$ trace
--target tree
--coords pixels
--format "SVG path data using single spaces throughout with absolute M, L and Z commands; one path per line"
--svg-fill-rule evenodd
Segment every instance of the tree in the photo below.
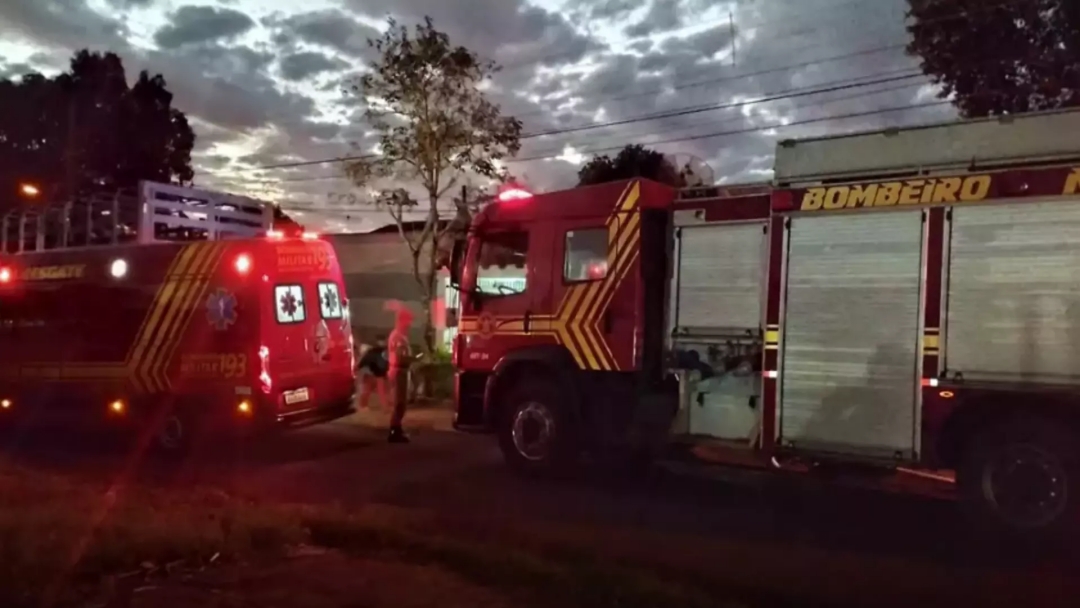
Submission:
M 68 71 L 49 79 L 33 72 L 16 81 L 0 80 L 0 194 L 0 208 L 11 201 L 20 183 L 33 183 L 52 199 L 95 190 L 133 187 L 142 179 L 171 183 L 190 183 L 193 177 L 190 156 L 195 136 L 183 113 L 172 107 L 172 97 L 161 75 L 150 76 L 145 70 L 129 87 L 121 59 L 113 53 L 99 54 L 84 50 L 74 54 Z
M 470 214 L 470 196 L 453 198 L 454 191 L 477 178 L 503 180 L 506 173 L 499 169 L 499 161 L 518 152 L 522 122 L 501 115 L 500 108 L 487 99 L 480 88 L 499 68 L 464 47 L 452 45 L 447 35 L 435 29 L 430 16 L 411 31 L 390 18 L 388 30 L 379 38 L 368 41 L 379 57 L 371 69 L 350 87 L 351 92 L 363 99 L 367 124 L 378 135 L 379 153 L 346 164 L 346 173 L 357 186 L 374 190 L 374 204 L 389 211 L 412 255 L 413 274 L 421 290 L 423 306 L 423 353 L 430 357 L 436 348 L 431 304 L 437 296 L 437 279 L 440 243 L 459 222 L 447 221 L 447 214 L 457 217 Z M 422 229 L 408 234 L 403 227 L 407 213 L 423 215 Z
M 985 0 L 909 0 L 909 32 L 912 38 L 907 51 L 922 58 L 921 69 L 942 87 L 940 97 L 951 98 L 965 118 L 1080 106 L 1080 3 L 1073 0 L 1016 0 L 990 3 Z
M 592 185 L 637 177 L 641 177 L 678 187 L 682 185 L 683 181 L 679 173 L 662 153 L 648 149 L 639 144 L 625 146 L 613 159 L 606 155 L 595 156 L 580 169 L 578 175 L 580 185 Z

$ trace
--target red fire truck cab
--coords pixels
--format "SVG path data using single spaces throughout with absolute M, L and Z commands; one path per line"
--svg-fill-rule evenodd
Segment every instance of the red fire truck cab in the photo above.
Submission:
M 581 453 L 649 456 L 660 445 L 682 445 L 703 460 L 771 469 L 842 465 L 955 471 L 959 494 L 975 517 L 1003 531 L 1040 535 L 1073 526 L 1080 506 L 1080 180 L 1080 111 L 1064 111 L 787 142 L 778 144 L 774 184 L 678 191 L 644 180 L 605 184 L 492 204 L 476 217 L 468 238 L 455 252 L 454 278 L 461 284 L 462 305 L 455 348 L 458 427 L 497 431 L 504 456 L 514 468 L 534 474 L 572 465 Z
M 146 182 L 132 196 L 87 197 L 55 205 L 15 209 L 3 217 L 0 247 L 0 423 L 74 422 L 149 428 L 161 448 L 182 448 L 201 430 L 254 430 L 310 423 L 336 418 L 351 413 L 354 382 L 352 335 L 338 262 L 330 244 L 310 234 L 285 237 L 271 230 L 272 209 L 256 200 L 218 193 Z

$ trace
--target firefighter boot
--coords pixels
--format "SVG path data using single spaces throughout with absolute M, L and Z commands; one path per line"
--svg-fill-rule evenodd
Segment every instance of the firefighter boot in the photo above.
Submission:
M 388 443 L 398 443 L 402 444 L 409 443 L 409 439 L 400 426 L 392 426 L 389 432 L 388 439 Z

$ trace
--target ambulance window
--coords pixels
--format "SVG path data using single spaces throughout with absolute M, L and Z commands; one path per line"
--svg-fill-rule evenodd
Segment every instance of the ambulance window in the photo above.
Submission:
M 278 323 L 286 324 L 299 323 L 306 319 L 304 294 L 301 286 L 293 284 L 275 286 L 274 293 L 276 316 Z
M 572 230 L 566 233 L 564 255 L 564 281 L 569 282 L 575 282 L 597 280 L 605 278 L 607 274 L 608 246 L 608 231 L 605 227 L 594 229 Z
M 477 268 L 476 289 L 488 297 L 517 295 L 525 292 L 527 285 L 527 260 L 529 245 L 528 232 L 507 232 L 485 235 L 481 244 Z
M 318 285 L 319 305 L 322 319 L 342 319 L 344 314 L 343 307 L 338 285 L 332 282 L 320 282 Z

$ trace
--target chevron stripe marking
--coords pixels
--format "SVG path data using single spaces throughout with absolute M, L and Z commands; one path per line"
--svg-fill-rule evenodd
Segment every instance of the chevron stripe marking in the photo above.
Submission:
M 149 325 L 156 312 L 163 306 L 165 298 L 166 286 L 183 256 L 181 251 L 174 255 L 167 268 L 165 274 L 165 280 L 158 287 L 150 307 L 144 315 L 139 327 L 126 355 L 124 361 L 125 367 L 132 359 L 136 348 L 143 340 Z
M 625 270 L 629 268 L 629 263 L 635 252 L 632 245 L 636 241 L 635 237 L 639 221 L 639 215 L 633 214 L 616 242 L 620 245 L 610 254 L 615 257 L 611 265 L 610 272 L 606 280 L 599 284 L 598 295 L 589 309 L 585 311 L 581 318 L 582 331 L 588 334 L 595 343 L 597 349 L 602 354 L 610 353 L 610 349 L 599 329 L 599 321 L 611 300 L 610 296 L 616 289 L 625 275 Z M 604 369 L 614 369 L 616 365 L 613 356 L 609 355 L 604 364 Z
M 161 289 L 160 297 L 144 321 L 144 326 L 136 344 L 136 348 L 127 362 L 128 366 L 133 371 L 143 357 L 150 338 L 154 333 L 163 314 L 170 304 L 176 290 L 177 283 L 175 276 L 186 268 L 194 251 L 190 246 L 185 246 L 176 257 L 170 273 Z
M 200 309 L 198 304 L 204 297 L 209 287 L 210 281 L 220 261 L 225 246 L 219 243 L 210 243 L 207 247 L 207 251 L 199 267 L 195 269 L 194 287 L 190 291 L 189 296 L 180 308 L 180 315 L 163 340 L 163 349 L 150 368 L 150 375 L 165 390 L 171 389 L 171 382 L 166 373 L 168 364 L 172 359 L 181 340 L 186 333 L 194 316 Z
M 598 365 L 595 369 L 611 370 L 617 366 L 605 339 L 598 328 L 599 320 L 606 307 L 602 302 L 605 294 L 612 292 L 621 280 L 623 266 L 627 264 L 633 252 L 630 246 L 634 239 L 640 219 L 637 213 L 629 215 L 629 220 L 624 224 L 612 226 L 608 234 L 616 233 L 614 250 L 609 252 L 609 259 L 614 257 L 609 265 L 609 273 L 605 280 L 597 283 L 591 300 L 576 318 L 571 321 L 576 330 L 587 340 L 591 342 L 591 347 L 597 354 Z M 639 197 L 640 189 L 638 182 L 634 182 L 617 208 L 620 213 L 632 211 Z
M 135 375 L 138 380 L 144 383 L 148 392 L 157 392 L 159 389 L 150 373 L 154 361 L 160 354 L 164 340 L 174 323 L 178 312 L 183 306 L 188 297 L 192 284 L 191 274 L 200 265 L 207 249 L 200 243 L 185 246 L 187 255 L 184 263 L 180 266 L 172 278 L 173 294 L 165 309 L 161 319 L 148 338 L 148 347 L 141 358 L 133 362 L 135 369 Z

